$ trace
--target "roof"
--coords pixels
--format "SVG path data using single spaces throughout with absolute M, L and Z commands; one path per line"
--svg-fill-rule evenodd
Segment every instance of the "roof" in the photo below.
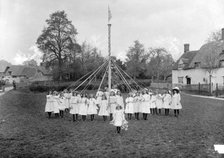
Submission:
M 42 73 L 44 75 L 52 75 L 52 73 L 48 70 L 43 67 L 39 66 L 40 67 L 33 67 L 21 65 L 10 65 L 12 66 L 8 66 L 6 69 L 6 75 L 10 75 L 9 72 L 10 70 L 11 72 L 11 76 L 25 76 L 29 78 L 32 77 L 36 76 L 35 75 L 38 71 Z
M 214 61 L 217 66 L 219 64 L 219 60 L 221 59 L 224 48 L 224 41 L 222 40 L 218 41 L 216 41 L 205 44 L 200 48 L 197 54 L 191 62 L 189 66 L 189 68 L 194 68 L 196 62 L 200 62 L 201 63 L 201 67 L 206 67 L 208 62 L 206 60 L 208 59 L 206 59 L 207 57 L 214 58 L 215 61 Z
M 189 69 L 189 66 L 193 59 L 196 55 L 198 52 L 199 51 L 190 51 L 183 53 L 181 57 L 176 61 L 173 67 L 173 70 L 177 70 L 178 68 L 178 64 L 180 61 L 181 60 L 182 61 L 184 65 L 183 69 Z
M 214 67 L 218 66 L 220 60 L 224 60 L 224 41 L 222 40 L 218 40 L 220 41 L 215 41 L 208 43 L 204 44 L 198 51 L 193 51 L 185 52 L 177 61 L 174 65 L 173 68 L 173 70 L 177 70 L 178 69 L 178 65 L 181 61 L 184 65 L 183 69 L 191 69 L 195 68 L 195 63 L 200 63 L 200 67 L 202 68 L 206 68 L 210 64 L 214 65 Z
M 6 72 L 7 74 L 10 70 L 11 71 L 11 75 L 14 76 L 23 76 L 30 77 L 34 76 L 36 72 L 36 68 L 26 66 L 20 65 L 10 65 L 12 66 L 8 66 L 8 68 Z

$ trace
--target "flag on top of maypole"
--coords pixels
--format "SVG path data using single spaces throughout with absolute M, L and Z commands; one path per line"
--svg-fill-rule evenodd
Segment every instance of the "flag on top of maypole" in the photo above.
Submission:
M 112 17 L 111 11 L 109 5 L 108 7 L 108 23 L 109 23 Z

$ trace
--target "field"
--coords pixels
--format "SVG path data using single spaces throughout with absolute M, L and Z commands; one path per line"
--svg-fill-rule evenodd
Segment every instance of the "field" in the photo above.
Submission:
M 19 157 L 23 158 L 38 157 L 125 157 L 221 157 L 214 150 L 213 144 L 224 144 L 224 101 L 193 97 L 182 94 L 182 100 L 183 108 L 178 119 L 172 115 L 168 116 L 149 116 L 148 121 L 142 120 L 138 121 L 134 120 L 129 121 L 129 127 L 128 131 L 122 131 L 120 135 L 116 134 L 115 129 L 108 121 L 104 122 L 99 116 L 92 123 L 89 119 L 85 122 L 80 121 L 76 122 L 72 122 L 72 117 L 68 114 L 62 119 L 56 118 L 48 119 L 44 112 L 44 108 L 46 100 L 44 93 L 34 93 L 23 91 L 12 91 L 0 96 L 0 157 Z

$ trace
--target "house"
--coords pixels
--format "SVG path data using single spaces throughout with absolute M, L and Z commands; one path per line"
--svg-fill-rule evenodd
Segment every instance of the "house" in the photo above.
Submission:
M 8 82 L 11 83 L 14 81 L 18 83 L 21 82 L 26 82 L 41 81 L 52 80 L 52 74 L 45 69 L 46 68 L 40 67 L 33 67 L 21 65 L 9 65 L 11 66 L 7 66 L 4 73 L 4 77 L 3 79 Z
M 200 49 L 195 51 L 190 51 L 190 45 L 188 44 L 184 44 L 184 52 L 174 65 L 172 72 L 172 83 L 175 87 L 176 86 L 195 85 L 200 83 L 201 84 L 209 84 L 211 83 L 213 91 L 215 89 L 216 85 L 223 86 L 224 86 L 224 29 L 222 29 L 222 36 L 221 40 L 208 43 L 202 45 Z

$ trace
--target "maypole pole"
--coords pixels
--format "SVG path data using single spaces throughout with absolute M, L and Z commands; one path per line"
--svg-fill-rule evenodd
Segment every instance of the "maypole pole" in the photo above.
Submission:
M 108 74 L 108 81 L 109 95 L 111 91 L 111 25 L 110 21 L 112 17 L 111 12 L 109 6 L 108 7 L 108 55 L 109 61 L 108 65 L 109 63 Z

